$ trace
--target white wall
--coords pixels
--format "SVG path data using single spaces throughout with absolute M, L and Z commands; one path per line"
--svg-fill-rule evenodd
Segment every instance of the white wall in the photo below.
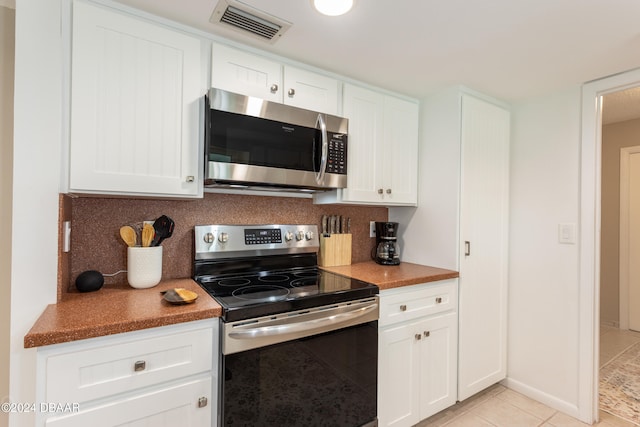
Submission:
M 520 102 L 512 106 L 512 132 L 510 172 L 510 216 L 508 360 L 506 385 L 575 417 L 582 416 L 579 367 L 579 282 L 578 245 L 558 244 L 558 224 L 563 223 L 578 223 L 580 210 L 579 197 L 581 91 L 577 86 L 563 91 Z M 457 131 L 460 105 L 444 92 L 422 102 L 419 193 L 419 208 L 390 208 L 390 220 L 400 221 L 402 260 L 457 269 L 457 237 L 460 141 Z
M 15 11 L 11 9 L 0 6 L 0 233 L 3 237 L 0 241 L 0 251 L 3 255 L 0 259 L 0 403 L 8 401 L 9 391 L 9 353 L 10 331 L 10 289 L 11 253 L 11 222 L 13 135 L 13 103 Z M 8 414 L 0 410 L 0 427 L 6 427 L 8 423 Z
M 420 114 L 419 170 L 418 183 L 418 208 L 401 207 L 389 209 L 389 220 L 398 222 L 401 261 L 428 265 L 455 270 L 458 270 L 458 213 L 460 181 L 460 135 L 459 131 L 461 116 L 460 88 L 453 87 L 421 101 Z
M 578 223 L 580 211 L 579 199 L 580 183 L 580 136 L 581 92 L 579 86 L 567 90 L 518 103 L 513 108 L 511 159 L 510 247 L 508 365 L 508 385 L 577 418 L 580 414 L 579 337 L 579 245 L 558 244 L 558 223 Z
M 23 349 L 24 336 L 47 305 L 55 302 L 57 285 L 58 203 L 62 113 L 61 0 L 16 0 L 16 33 L 14 129 L 13 218 L 11 246 L 11 331 L 10 354 L 10 398 L 12 402 L 35 402 L 35 349 Z M 34 426 L 32 415 L 10 414 L 10 427 Z

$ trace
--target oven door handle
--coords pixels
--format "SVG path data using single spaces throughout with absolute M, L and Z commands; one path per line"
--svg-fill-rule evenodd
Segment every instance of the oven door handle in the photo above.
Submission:
M 313 331 L 319 333 L 334 330 L 345 324 L 350 324 L 354 320 L 375 311 L 378 307 L 377 302 L 363 307 L 359 307 L 351 311 L 344 312 L 312 320 L 280 325 L 274 325 L 248 329 L 230 332 L 228 336 L 235 339 L 250 339 L 264 337 L 293 334 Z

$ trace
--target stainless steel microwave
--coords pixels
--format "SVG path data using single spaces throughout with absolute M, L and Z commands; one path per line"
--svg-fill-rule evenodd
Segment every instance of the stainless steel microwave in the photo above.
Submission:
M 231 187 L 283 189 L 315 191 L 347 187 L 347 167 L 348 119 L 325 114 L 212 88 L 205 97 L 205 187 Z

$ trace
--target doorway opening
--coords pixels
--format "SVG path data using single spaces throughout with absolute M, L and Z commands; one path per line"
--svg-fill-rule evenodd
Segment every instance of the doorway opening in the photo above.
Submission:
M 638 69 L 587 83 L 582 88 L 582 118 L 580 212 L 580 289 L 580 327 L 579 332 L 582 354 L 580 361 L 581 382 L 580 405 L 581 420 L 593 422 L 598 419 L 599 401 L 599 369 L 600 329 L 601 277 L 600 279 L 602 252 L 601 244 L 602 226 L 602 182 L 601 178 L 602 164 L 602 156 L 603 96 L 640 86 L 640 69 Z

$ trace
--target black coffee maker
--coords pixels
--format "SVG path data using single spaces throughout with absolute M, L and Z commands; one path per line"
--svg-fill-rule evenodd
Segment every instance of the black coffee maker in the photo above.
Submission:
M 372 252 L 372 257 L 375 262 L 382 265 L 396 265 L 400 264 L 399 251 L 399 246 L 397 242 L 397 233 L 398 223 L 394 222 L 375 222 L 376 236 L 376 245 Z

